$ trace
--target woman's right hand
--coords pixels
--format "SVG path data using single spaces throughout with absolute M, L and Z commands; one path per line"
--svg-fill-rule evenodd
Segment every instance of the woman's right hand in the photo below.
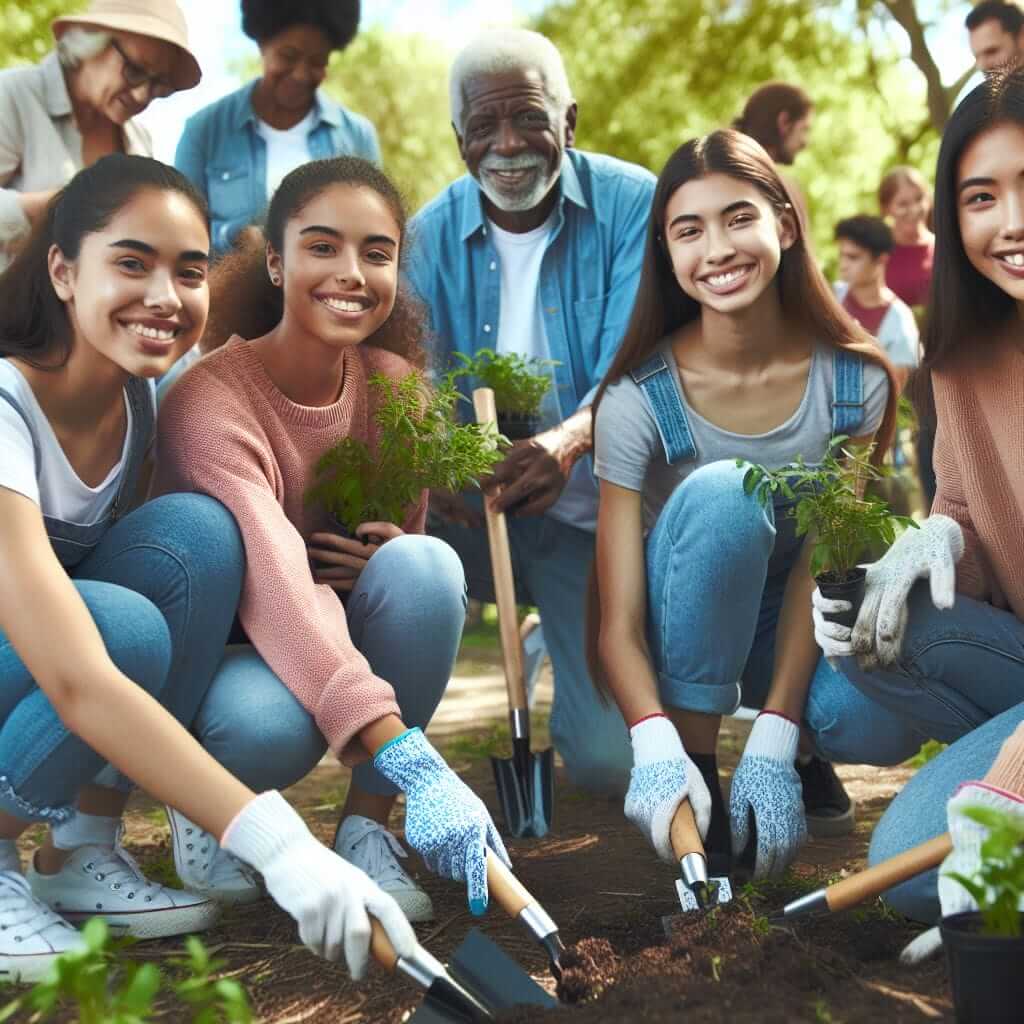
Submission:
M 362 978 L 368 962 L 371 931 L 369 914 L 379 921 L 399 957 L 412 957 L 417 945 L 413 929 L 393 898 L 382 891 L 364 872 L 344 860 L 316 840 L 298 814 L 277 791 L 268 791 L 251 800 L 230 824 L 222 840 L 222 846 L 261 873 L 272 898 L 298 922 L 300 940 L 315 953 L 335 962 L 343 955 L 352 978 Z
M 689 800 L 701 838 L 706 837 L 711 818 L 711 798 L 707 785 L 696 766 L 686 754 L 675 726 L 665 715 L 653 715 L 632 726 L 630 732 L 634 755 L 634 762 L 624 806 L 625 816 L 642 831 L 663 861 L 674 864 L 676 860 L 671 841 L 671 824 L 682 801 Z

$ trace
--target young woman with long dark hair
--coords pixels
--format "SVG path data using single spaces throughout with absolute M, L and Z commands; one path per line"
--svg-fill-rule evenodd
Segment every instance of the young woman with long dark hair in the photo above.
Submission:
M 877 861 L 945 830 L 947 811 L 955 849 L 944 870 L 974 871 L 984 830 L 960 812 L 969 803 L 989 804 L 1024 818 L 1024 612 L 1024 272 L 1024 76 L 1016 72 L 986 80 L 958 106 L 944 132 L 936 171 L 935 266 L 924 338 L 924 367 L 932 376 L 936 418 L 935 464 L 938 487 L 930 515 L 918 530 L 907 531 L 881 560 L 868 568 L 866 597 L 853 631 L 824 622 L 820 611 L 835 607 L 814 594 L 817 639 L 827 655 L 841 658 L 843 668 L 860 690 L 923 732 L 953 745 L 916 775 L 885 814 L 874 835 L 870 857 Z M 967 892 L 932 872 L 890 893 L 891 902 L 910 917 L 933 921 L 939 913 L 968 908 Z
M 745 850 L 754 821 L 757 876 L 780 873 L 805 836 L 804 807 L 835 835 L 852 827 L 850 804 L 829 765 L 810 750 L 835 759 L 892 763 L 914 747 L 844 680 L 818 655 L 805 605 L 814 586 L 808 569 L 809 546 L 800 543 L 783 501 L 765 508 L 744 491 L 738 457 L 777 468 L 801 455 L 811 464 L 824 454 L 833 435 L 844 434 L 886 448 L 893 434 L 893 373 L 876 343 L 843 312 L 811 258 L 784 185 L 765 150 L 741 132 L 719 131 L 679 147 L 661 173 L 654 198 L 638 295 L 626 337 L 597 395 L 595 466 L 601 485 L 597 556 L 600 608 L 599 653 L 609 686 L 631 730 L 635 759 L 625 811 L 669 860 L 669 824 L 681 800 L 688 797 L 708 846 L 714 874 L 728 868 L 729 854 Z M 716 748 L 721 716 L 734 712 L 740 702 L 762 708 L 731 784 L 731 843 L 717 776 Z M 801 727 L 807 736 L 807 754 L 797 759 Z
M 487 902 L 485 855 L 488 846 L 504 857 L 504 847 L 483 804 L 448 767 L 422 734 L 450 678 L 465 617 L 465 580 L 459 558 L 446 543 L 423 535 L 427 495 L 409 509 L 404 523 L 361 523 L 354 538 L 341 537 L 324 512 L 304 501 L 319 456 L 345 436 L 376 444 L 374 413 L 380 395 L 367 383 L 374 374 L 403 378 L 422 358 L 423 317 L 399 288 L 399 268 L 405 248 L 405 211 L 391 180 L 365 159 L 343 157 L 308 163 L 286 175 L 271 201 L 266 225 L 267 247 L 227 257 L 213 272 L 218 324 L 207 355 L 172 388 L 161 411 L 155 490 L 189 489 L 214 496 L 234 513 L 248 557 L 238 617 L 248 643 L 231 651 L 216 675 L 193 728 L 208 751 L 253 789 L 282 788 L 306 776 L 328 749 L 355 770 L 334 843 L 338 853 L 366 870 L 417 921 L 431 917 L 431 902 L 397 862 L 406 853 L 386 827 L 398 791 L 407 795 L 405 835 L 431 867 L 447 877 L 467 881 L 471 910 L 481 913 Z M 250 898 L 211 836 L 200 837 L 210 858 L 191 869 L 182 844 L 193 825 L 174 813 L 178 870 L 219 899 Z M 227 324 L 240 333 L 217 346 Z
M 68 923 L 101 913 L 115 930 L 149 938 L 200 930 L 214 922 L 218 905 L 207 897 L 150 883 L 120 844 L 120 818 L 133 782 L 224 838 L 225 847 L 260 871 L 273 897 L 299 921 L 302 940 L 333 959 L 344 951 L 357 974 L 366 960 L 369 941 L 368 909 L 380 917 L 396 945 L 412 951 L 413 937 L 396 904 L 364 876 L 320 845 L 277 792 L 256 796 L 215 762 L 187 732 L 222 656 L 240 590 L 244 558 L 236 522 L 220 503 L 198 494 L 169 494 L 132 510 L 140 469 L 154 438 L 155 381 L 196 342 L 207 320 L 210 237 L 204 202 L 181 174 L 147 157 L 112 155 L 81 171 L 50 202 L 45 215 L 0 281 L 0 711 L 0 972 L 8 980 L 35 981 L 80 938 Z M 33 822 L 49 824 L 50 834 L 23 876 L 15 840 Z M 302 876 L 317 879 L 315 889 L 294 884 Z

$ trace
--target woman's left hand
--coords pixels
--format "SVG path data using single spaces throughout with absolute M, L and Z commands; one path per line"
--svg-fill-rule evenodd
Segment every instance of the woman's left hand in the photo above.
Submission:
M 312 533 L 307 546 L 310 558 L 319 564 L 313 571 L 314 582 L 325 584 L 340 592 L 351 592 L 372 555 L 386 542 L 404 534 L 401 528 L 391 523 L 381 522 L 367 522 L 359 525 L 356 529 L 357 538 L 347 538 L 337 534 L 324 532 Z

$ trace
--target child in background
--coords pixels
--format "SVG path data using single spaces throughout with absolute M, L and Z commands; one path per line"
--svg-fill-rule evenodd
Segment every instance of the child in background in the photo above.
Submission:
M 912 311 L 885 283 L 885 276 L 894 242 L 891 230 L 882 219 L 862 214 L 842 220 L 836 225 L 835 236 L 839 250 L 839 282 L 834 289 L 843 306 L 860 325 L 877 339 L 896 371 L 897 382 L 902 389 L 910 372 L 918 363 L 919 333 Z

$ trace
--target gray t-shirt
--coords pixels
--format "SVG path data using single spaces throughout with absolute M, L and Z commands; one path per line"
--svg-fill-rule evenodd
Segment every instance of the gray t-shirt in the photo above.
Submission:
M 642 388 L 627 374 L 608 388 L 599 406 L 595 431 L 594 470 L 596 477 L 643 494 L 645 528 L 650 530 L 675 487 L 694 470 L 710 462 L 740 458 L 776 469 L 802 456 L 811 465 L 822 459 L 832 434 L 833 348 L 819 345 L 813 352 L 806 389 L 800 405 L 788 420 L 766 433 L 754 435 L 737 434 L 717 427 L 690 408 L 677 372 L 672 375 L 685 411 L 698 457 L 668 464 L 653 410 Z M 888 378 L 880 366 L 864 362 L 864 416 L 859 426 L 849 432 L 854 436 L 870 435 L 878 428 L 884 414 L 889 389 Z M 670 346 L 664 345 L 661 350 L 671 370 L 676 366 Z

